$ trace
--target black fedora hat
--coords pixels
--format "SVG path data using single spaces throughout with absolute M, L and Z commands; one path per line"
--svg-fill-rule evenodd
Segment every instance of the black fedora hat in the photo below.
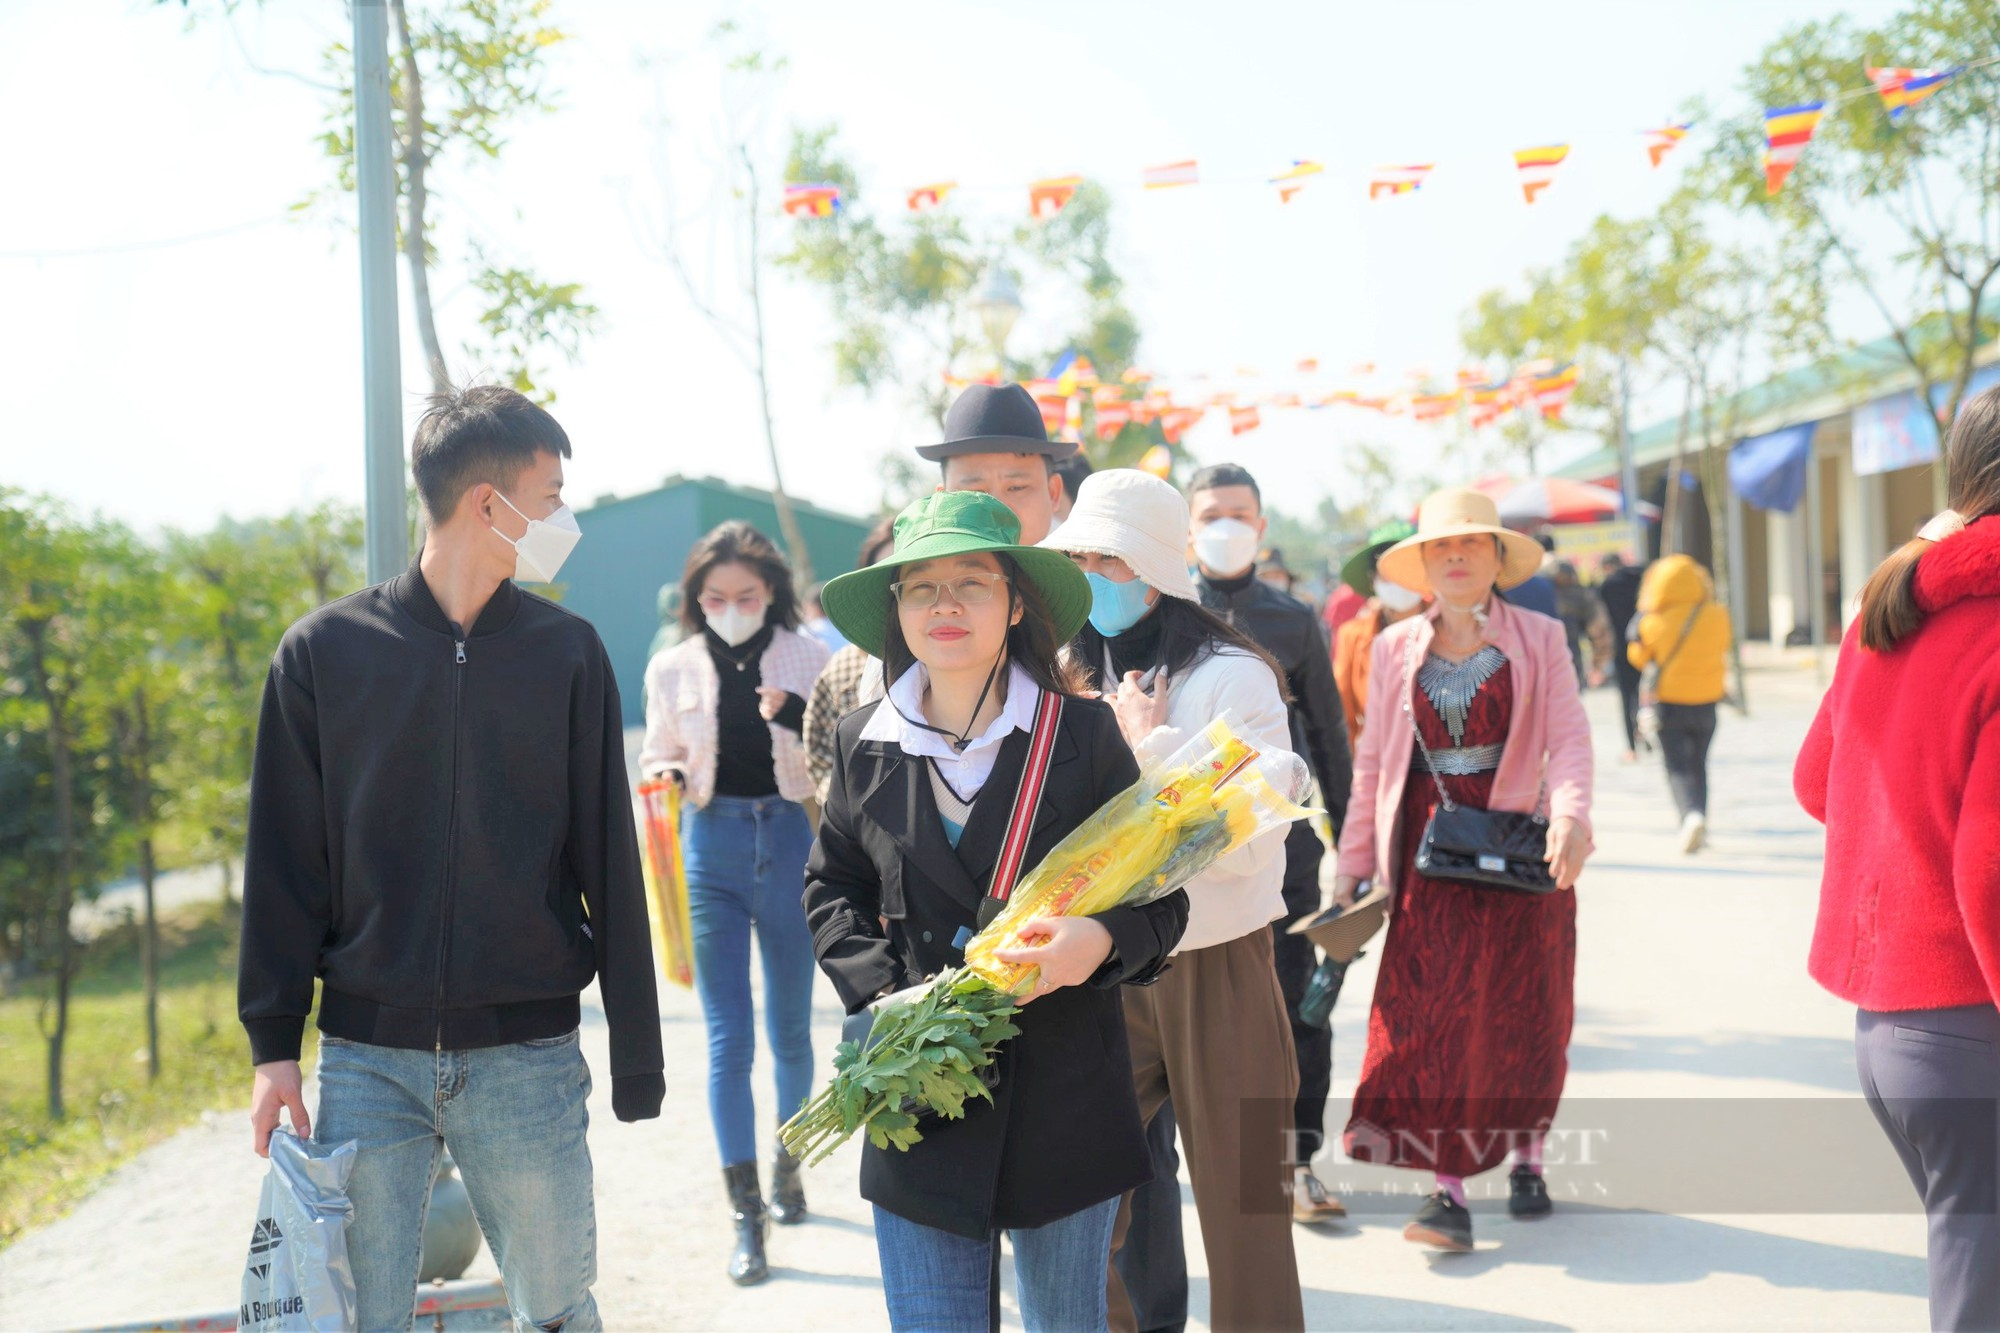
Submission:
M 1038 403 L 1020 384 L 1010 383 L 1002 385 L 975 384 L 967 388 L 953 403 L 945 419 L 945 439 L 940 443 L 917 447 L 919 456 L 936 463 L 954 456 L 987 453 L 1046 454 L 1053 462 L 1065 459 L 1079 451 L 1076 442 L 1049 440 Z

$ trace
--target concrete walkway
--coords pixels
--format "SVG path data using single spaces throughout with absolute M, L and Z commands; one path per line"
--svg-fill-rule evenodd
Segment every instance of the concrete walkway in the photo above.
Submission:
M 1715 1116 L 1719 1098 L 1744 1101 L 1759 1124 L 1792 1113 L 1780 1099 L 1854 1099 L 1850 1010 L 1812 985 L 1803 971 L 1814 911 L 1821 837 L 1790 799 L 1789 765 L 1816 698 L 1811 671 L 1752 674 L 1753 719 L 1726 714 L 1716 749 L 1713 850 L 1690 860 L 1673 850 L 1674 825 L 1658 765 L 1619 766 L 1615 697 L 1591 697 L 1599 747 L 1598 854 L 1581 887 L 1577 1023 L 1563 1124 L 1684 1098 L 1688 1116 Z M 1400 1239 L 1418 1177 L 1323 1161 L 1322 1173 L 1348 1190 L 1354 1221 L 1294 1236 L 1312 1329 L 1918 1329 L 1926 1326 L 1922 1216 L 1893 1188 L 1871 1210 L 1813 1211 L 1807 1195 L 1757 1185 L 1698 1214 L 1634 1212 L 1630 1196 L 1566 1204 L 1542 1223 L 1512 1223 L 1494 1203 L 1476 1203 L 1477 1252 L 1437 1257 Z M 885 1326 L 869 1210 L 855 1195 L 856 1152 L 851 1146 L 807 1179 L 814 1220 L 773 1233 L 774 1281 L 739 1291 L 722 1277 L 728 1230 L 705 1106 L 703 1021 L 692 994 L 669 989 L 662 1010 L 671 1083 L 663 1120 L 633 1127 L 614 1122 L 600 1075 L 592 1132 L 599 1204 L 600 1306 L 611 1329 L 865 1329 Z M 260 1173 L 241 1117 L 195 1127 L 128 1164 L 68 1217 L 0 1252 L 0 1328 L 70 1326 L 232 1306 Z M 1847 1117 L 1847 1135 L 1791 1154 L 1834 1179 L 1896 1180 L 1888 1146 Z M 1356 964 L 1336 1014 L 1336 1097 L 1351 1093 L 1362 1055 L 1373 959 Z M 1663 1132 L 1653 1162 L 1670 1181 L 1729 1155 Z M 1193 1207 L 1186 1210 L 1197 1324 L 1207 1301 Z M 822 1060 L 831 1054 L 839 1016 L 823 983 L 816 1018 Z M 606 1068 L 602 1016 L 590 1009 L 584 1038 L 594 1069 Z M 760 1061 L 756 1090 L 769 1107 L 769 1066 Z M 1564 1196 L 1564 1172 L 1550 1167 L 1551 1189 Z M 1740 1212 L 1742 1197 L 1776 1215 Z M 1010 1290 L 1005 1317 L 1019 1326 Z M 474 1275 L 493 1271 L 483 1252 Z

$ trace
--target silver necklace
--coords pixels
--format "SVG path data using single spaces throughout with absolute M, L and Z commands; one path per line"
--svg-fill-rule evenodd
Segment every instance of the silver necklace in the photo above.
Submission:
M 1434 655 L 1427 656 L 1417 673 L 1417 681 L 1446 725 L 1454 746 L 1461 745 L 1469 714 L 1470 704 L 1479 690 L 1505 663 L 1505 655 L 1489 643 L 1463 661 L 1454 662 Z

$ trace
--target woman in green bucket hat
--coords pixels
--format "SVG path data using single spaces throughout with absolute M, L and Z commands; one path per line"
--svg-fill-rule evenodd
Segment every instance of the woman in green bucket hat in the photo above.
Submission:
M 806 870 L 805 905 L 818 959 L 849 1013 L 962 962 L 962 946 L 1011 887 L 1007 866 L 1026 872 L 1097 809 L 1138 780 L 1139 770 L 1108 704 L 1082 695 L 1060 652 L 1091 611 L 1089 583 L 1065 553 L 1020 546 L 1018 521 L 1002 502 L 978 492 L 935 492 L 898 516 L 892 553 L 876 564 L 828 582 L 821 597 L 826 614 L 850 641 L 883 658 L 887 696 L 842 720 L 818 840 Z M 1029 1330 L 1106 1327 L 1109 1250 L 1119 1196 L 1150 1177 L 1118 986 L 1151 981 L 1182 937 L 1188 899 L 1178 892 L 1153 904 L 1042 922 L 1038 945 L 999 956 L 1040 965 L 1041 983 L 1014 1020 L 1021 1033 L 1001 1049 L 991 1101 L 969 1099 L 962 1120 L 929 1119 L 908 1151 L 864 1145 L 860 1192 L 875 1205 L 875 1229 L 890 1323 L 894 1328 L 985 1327 L 995 1311 L 998 1233 L 1012 1236 L 1023 1322 Z
M 1379 525 L 1369 533 L 1368 544 L 1349 557 L 1339 570 L 1343 583 L 1368 599 L 1362 611 L 1337 629 L 1333 647 L 1334 674 L 1348 728 L 1350 747 L 1358 746 L 1367 693 L 1372 644 L 1383 629 L 1418 612 L 1425 603 L 1424 595 L 1382 578 L 1375 566 L 1383 552 L 1417 532 L 1413 522 L 1397 519 Z

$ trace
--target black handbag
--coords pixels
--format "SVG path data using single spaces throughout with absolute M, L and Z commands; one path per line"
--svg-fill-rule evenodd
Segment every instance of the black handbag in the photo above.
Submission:
M 1406 651 L 1403 706 L 1440 800 L 1427 823 L 1415 859 L 1415 869 L 1425 877 L 1482 888 L 1541 895 L 1558 889 L 1546 861 L 1548 821 L 1541 811 L 1541 796 L 1534 814 L 1482 809 L 1455 803 L 1445 789 L 1412 708 L 1414 636 Z

